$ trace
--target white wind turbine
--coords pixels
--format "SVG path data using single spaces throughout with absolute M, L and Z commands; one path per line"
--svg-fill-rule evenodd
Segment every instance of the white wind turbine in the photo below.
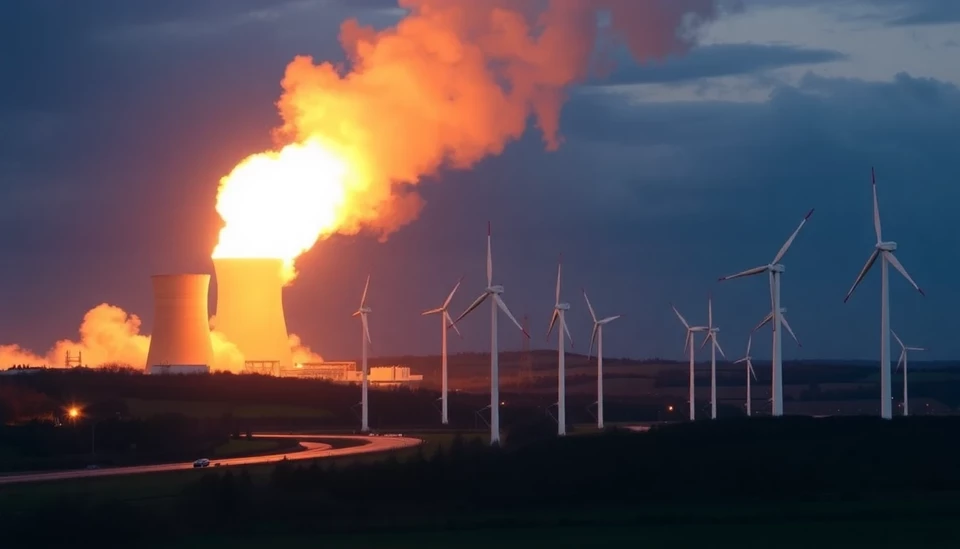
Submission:
M 491 445 L 498 444 L 500 440 L 499 421 L 499 410 L 500 406 L 499 397 L 498 347 L 497 332 L 498 308 L 502 310 L 513 323 L 529 338 L 528 334 L 511 313 L 500 296 L 504 290 L 503 285 L 493 285 L 493 271 L 491 249 L 491 228 L 488 222 L 487 253 L 487 287 L 481 295 L 454 321 L 453 326 L 487 299 L 491 299 L 491 402 L 490 441 Z
M 892 335 L 896 339 L 902 350 L 897 367 L 899 369 L 902 363 L 903 371 L 903 416 L 908 416 L 908 377 L 907 373 L 908 359 L 908 351 L 924 351 L 924 348 L 905 346 L 896 333 L 891 330 Z
M 425 311 L 421 314 L 424 316 L 434 314 L 440 314 L 441 322 L 441 376 L 442 380 L 441 399 L 441 421 L 443 425 L 448 425 L 448 375 L 447 342 L 447 329 L 452 328 L 460 335 L 459 331 L 453 323 L 448 311 L 449 304 L 462 281 L 462 276 L 451 291 L 441 306 L 437 308 Z
M 558 414 L 557 419 L 559 436 L 564 436 L 566 432 L 565 399 L 565 345 L 564 336 L 570 339 L 572 347 L 572 339 L 565 321 L 565 313 L 570 307 L 569 303 L 560 303 L 561 275 L 562 261 L 558 265 L 555 305 L 547 333 L 548 339 L 558 319 L 560 324 L 558 331 Z
M 594 342 L 596 342 L 598 351 L 597 360 L 597 423 L 598 429 L 604 429 L 604 423 L 603 386 L 604 385 L 603 370 L 603 326 L 621 317 L 621 315 L 617 315 L 611 316 L 598 320 L 593 309 L 585 290 L 582 291 L 593 322 L 593 327 L 588 355 L 588 362 L 592 351 Z
M 701 326 L 690 326 L 689 324 L 676 308 L 671 304 L 673 310 L 686 329 L 685 347 L 688 348 L 689 356 L 689 418 L 691 421 L 695 420 L 695 366 L 694 333 L 707 331 L 709 327 Z
M 701 349 L 706 345 L 707 341 L 712 341 L 711 350 L 711 418 L 715 420 L 717 415 L 716 394 L 716 351 L 719 350 L 722 356 L 726 358 L 724 353 L 718 342 L 716 334 L 719 332 L 719 328 L 713 325 L 712 312 L 712 296 L 708 300 L 708 322 L 707 333 L 701 345 Z
M 752 415 L 751 410 L 752 403 L 751 386 L 751 377 L 755 380 L 757 379 L 752 364 L 751 348 L 752 342 L 752 332 L 748 338 L 747 350 L 744 357 L 733 362 L 736 364 L 745 362 L 747 370 L 746 377 L 746 414 L 749 418 Z
M 721 277 L 720 281 L 759 274 L 764 272 L 768 272 L 771 300 L 771 311 L 775 312 L 773 320 L 772 367 L 772 415 L 779 416 L 783 414 L 782 365 L 782 341 L 781 334 L 782 316 L 778 313 L 781 309 L 780 300 L 780 278 L 785 268 L 780 262 L 802 228 L 815 210 L 811 209 L 806 215 L 775 256 L 770 264 L 760 266 L 732 275 Z
M 873 202 L 873 217 L 876 236 L 876 242 L 874 249 L 843 301 L 846 302 L 878 258 L 881 259 L 881 404 L 881 417 L 885 419 L 892 419 L 891 393 L 889 303 L 888 265 L 893 265 L 921 295 L 925 295 L 923 291 L 913 280 L 893 253 L 897 248 L 897 242 L 883 241 L 882 236 L 874 170 L 871 167 Z
M 362 377 L 361 384 L 362 388 L 361 397 L 361 432 L 369 432 L 368 393 L 368 375 L 367 352 L 367 345 L 372 342 L 370 336 L 368 322 L 368 315 L 373 311 L 366 304 L 366 298 L 369 286 L 370 276 L 368 275 L 364 288 L 359 308 L 352 316 L 359 316 L 361 320 L 362 330 L 362 350 L 361 365 Z

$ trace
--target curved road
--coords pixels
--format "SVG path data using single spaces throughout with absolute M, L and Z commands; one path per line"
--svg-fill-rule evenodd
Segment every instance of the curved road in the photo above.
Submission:
M 302 434 L 257 434 L 256 438 L 291 438 L 304 439 L 300 443 L 304 450 L 289 453 L 211 460 L 211 466 L 218 464 L 226 466 L 261 464 L 286 460 L 302 460 L 393 451 L 416 446 L 422 443 L 420 439 L 408 437 Z M 15 474 L 0 476 L 0 485 L 6 484 L 109 476 L 152 473 L 181 470 L 194 469 L 193 462 L 103 468 Z M 354 446 L 335 448 L 328 444 L 313 442 L 305 439 L 338 440 L 353 440 L 363 442 Z

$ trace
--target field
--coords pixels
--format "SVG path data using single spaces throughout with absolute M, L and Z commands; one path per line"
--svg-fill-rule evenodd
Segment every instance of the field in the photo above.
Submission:
M 308 418 L 312 419 L 329 417 L 330 413 L 326 410 L 319 408 L 278 404 L 261 405 L 257 404 L 239 404 L 224 402 L 157 400 L 151 400 L 132 398 L 125 399 L 130 416 L 144 418 L 168 414 L 179 414 L 200 419 L 216 419 L 228 414 L 235 418 L 241 419 L 252 418 Z
M 550 513 L 540 512 L 448 520 L 440 519 L 433 523 L 397 525 L 372 532 L 323 535 L 326 548 L 419 549 L 454 547 L 469 548 L 526 548 L 534 545 L 554 548 L 619 547 L 640 543 L 656 547 L 695 547 L 699 546 L 763 548 L 772 546 L 801 549 L 817 548 L 882 547 L 951 547 L 958 537 L 955 530 L 957 504 L 954 500 L 924 500 L 829 503 L 817 502 L 765 506 L 712 504 L 660 507 L 653 509 L 562 510 Z M 294 546 L 315 544 L 316 536 L 291 537 L 282 535 L 248 535 L 243 539 L 230 535 L 207 537 L 176 545 L 181 548 L 242 549 L 278 545 Z
M 54 502 L 77 501 L 94 504 L 112 501 L 134 505 L 150 505 L 174 498 L 179 495 L 186 485 L 199 479 L 212 469 L 198 469 L 134 475 L 65 480 L 67 481 L 9 485 L 3 488 L 4 497 L 0 499 L 0 515 L 14 510 L 25 511 L 46 507 Z M 259 453 L 279 444 L 277 440 L 255 439 L 251 441 L 241 440 L 232 440 L 219 448 L 227 452 Z M 404 433 L 425 440 L 420 449 L 425 455 L 429 455 L 441 447 L 451 443 L 455 435 L 451 433 L 430 433 L 424 434 Z M 218 475 L 227 470 L 235 471 L 247 470 L 255 484 L 265 482 L 275 466 L 271 464 L 217 468 Z M 378 462 L 388 458 L 388 454 L 368 454 L 360 456 L 348 456 L 325 459 L 324 463 L 335 460 L 338 465 Z M 389 454 L 402 461 L 417 455 L 419 449 L 412 448 Z M 488 436 L 481 434 L 464 434 L 463 439 L 478 438 L 486 441 Z M 323 441 L 322 435 L 310 440 Z M 229 457 L 224 454 L 217 454 L 219 458 Z

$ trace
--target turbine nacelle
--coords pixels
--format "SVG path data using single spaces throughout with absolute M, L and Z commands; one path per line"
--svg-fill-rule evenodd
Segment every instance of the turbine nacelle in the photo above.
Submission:
M 491 285 L 486 288 L 486 293 L 491 294 L 504 294 L 504 285 Z
M 566 311 L 570 309 L 570 304 L 568 303 L 558 303 L 555 305 L 555 309 L 559 311 Z
M 766 270 L 770 272 L 782 273 L 785 272 L 785 266 L 781 264 L 770 264 L 772 265 L 768 265 Z
M 880 242 L 875 245 L 876 249 L 880 251 L 892 252 L 897 250 L 897 243 L 892 241 L 888 241 L 886 242 Z

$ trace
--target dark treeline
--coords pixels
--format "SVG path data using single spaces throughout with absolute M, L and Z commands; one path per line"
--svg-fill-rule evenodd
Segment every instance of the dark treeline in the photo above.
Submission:
M 428 527 L 507 516 L 518 525 L 534 515 L 556 510 L 568 517 L 598 509 L 644 509 L 663 520 L 663 509 L 679 509 L 670 520 L 683 520 L 687 514 L 711 505 L 718 509 L 734 504 L 864 500 L 896 500 L 909 497 L 931 498 L 960 491 L 960 469 L 954 466 L 960 446 L 960 422 L 952 418 L 900 418 L 890 421 L 868 418 L 813 418 L 791 417 L 682 424 L 658 427 L 645 434 L 613 432 L 556 439 L 548 422 L 530 422 L 507 433 L 504 449 L 492 449 L 480 443 L 458 440 L 438 452 L 403 461 L 389 458 L 375 463 L 339 465 L 335 462 L 281 463 L 264 483 L 254 483 L 244 471 L 211 472 L 160 508 L 139 509 L 115 503 L 90 507 L 64 500 L 51 512 L 63 526 L 53 531 L 41 527 L 49 515 L 20 515 L 3 531 L 13 539 L 49 542 L 94 538 L 106 531 L 128 545 L 143 541 L 229 531 L 245 537 L 300 533 Z M 55 511 L 69 507 L 68 518 Z
M 6 451 L 0 454 L 0 471 L 76 468 L 95 463 L 102 466 L 189 460 L 208 454 L 217 446 L 227 441 L 230 436 L 240 436 L 229 419 L 200 420 L 177 415 L 166 415 L 145 419 L 125 419 L 113 417 L 92 421 L 66 421 L 59 425 L 49 422 L 36 421 L 16 426 L 0 426 L 0 439 Z

